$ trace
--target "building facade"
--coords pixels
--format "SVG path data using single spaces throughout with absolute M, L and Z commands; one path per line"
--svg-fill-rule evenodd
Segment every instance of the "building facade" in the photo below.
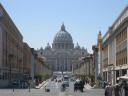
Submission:
M 52 73 L 51 69 L 49 67 L 46 63 L 46 61 L 45 57 L 38 55 L 38 52 L 33 48 L 31 48 L 32 56 L 32 67 L 31 65 L 32 69 L 31 73 L 32 81 L 33 81 L 35 76 L 38 76 L 36 75 L 47 73 L 49 75 L 53 74 Z
M 32 53 L 30 48 L 28 44 L 24 42 L 23 45 L 23 73 L 24 77 L 30 77 L 31 76 L 32 68 Z
M 19 79 L 21 78 L 20 74 L 22 74 L 23 70 L 23 38 L 19 31 L 9 16 L 5 10 L 0 3 L 0 87 L 3 87 L 8 85 L 9 83 L 10 82 L 14 80 Z
M 105 80 L 112 83 L 113 84 L 115 84 L 117 79 L 117 77 L 121 76 L 125 76 L 123 75 L 127 74 L 128 68 L 128 61 L 127 63 L 128 57 L 128 5 L 119 16 L 113 24 L 108 30 L 106 34 L 104 35 L 103 40 L 103 47 L 102 54 L 103 54 L 102 58 L 103 68 L 103 72 L 104 80 Z
M 52 73 L 51 69 L 49 67 L 45 62 L 45 58 L 41 56 L 42 57 L 39 56 L 38 55 L 36 64 L 35 69 L 35 75 L 38 74 L 46 74 L 51 75 Z
M 95 70 L 94 66 L 95 68 L 93 61 L 93 55 L 92 54 L 88 54 L 85 56 L 80 58 L 82 59 L 78 62 L 81 62 L 77 64 L 79 65 L 75 68 L 74 73 L 74 74 L 81 77 L 82 78 L 87 79 L 87 78 L 93 79 L 93 83 L 95 78 L 94 79 L 95 74 L 94 76 L 95 72 L 93 71 Z M 92 78 L 92 77 L 93 77 L 94 78 Z
M 22 35 L 16 26 L 13 22 L 8 14 L 1 4 L 0 5 L 0 88 L 9 86 L 13 81 L 21 80 L 25 79 L 24 80 L 32 79 L 33 84 L 34 86 L 34 79 L 35 73 L 43 73 L 41 72 L 45 71 L 50 74 L 49 72 L 51 72 L 48 68 L 41 63 L 40 60 L 37 55 L 37 51 L 35 51 L 32 47 L 31 49 L 27 43 L 23 43 L 23 37 Z M 32 78 L 29 78 L 30 77 Z
M 64 25 L 63 23 L 59 32 L 58 31 L 54 38 L 52 46 L 52 48 L 48 43 L 44 50 L 43 48 L 42 48 L 38 50 L 38 55 L 41 55 L 45 57 L 46 58 L 46 62 L 50 67 L 53 71 L 73 71 L 73 69 L 78 63 L 79 58 L 86 55 L 88 53 L 86 49 L 82 48 L 81 49 L 79 45 L 78 44 L 77 42 L 77 44 L 74 48 L 74 45 L 73 40 L 71 36 L 66 30 Z

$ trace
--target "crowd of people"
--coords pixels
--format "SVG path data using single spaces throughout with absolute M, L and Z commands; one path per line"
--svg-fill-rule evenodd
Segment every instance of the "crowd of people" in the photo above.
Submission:
M 74 92 L 77 92 L 78 89 L 80 91 L 83 92 L 84 84 L 85 86 L 85 81 L 83 80 L 77 79 L 75 83 L 74 84 Z
M 91 87 L 89 88 L 92 88 L 90 84 L 84 80 L 82 80 L 78 78 L 78 80 L 77 78 L 74 82 L 74 92 L 81 91 L 79 92 L 83 92 L 84 87 L 85 89 L 85 84 L 89 86 Z M 66 86 L 63 82 L 61 86 L 61 91 L 65 91 L 66 87 Z
M 123 81 L 123 82 L 119 84 L 119 83 L 113 86 L 112 87 L 111 83 L 108 84 L 105 89 L 105 96 L 128 96 L 128 85 L 126 81 Z

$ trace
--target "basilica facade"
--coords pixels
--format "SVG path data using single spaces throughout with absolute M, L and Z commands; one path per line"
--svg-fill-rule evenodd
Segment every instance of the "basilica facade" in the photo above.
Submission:
M 45 60 L 46 64 L 48 64 L 53 71 L 66 71 L 70 72 L 74 70 L 73 69 L 77 66 L 76 65 L 78 66 L 79 60 L 82 56 L 86 56 L 88 54 L 87 49 L 86 50 L 83 46 L 82 49 L 77 42 L 76 46 L 75 47 L 73 41 L 72 37 L 69 32 L 66 31 L 64 24 L 62 24 L 60 31 L 56 33 L 56 34 L 53 40 L 52 46 L 48 43 L 46 47 L 43 50 L 42 46 L 38 51 L 38 55 L 41 56 L 42 56 L 47 59 Z

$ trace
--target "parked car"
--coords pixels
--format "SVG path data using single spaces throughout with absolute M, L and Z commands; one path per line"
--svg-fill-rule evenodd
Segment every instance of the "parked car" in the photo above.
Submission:
M 63 84 L 67 87 L 69 87 L 69 76 L 65 75 L 63 78 Z
M 12 82 L 10 87 L 13 88 L 28 88 L 28 84 L 27 81 L 16 80 Z
M 69 87 L 69 81 L 63 81 L 63 84 L 67 87 Z

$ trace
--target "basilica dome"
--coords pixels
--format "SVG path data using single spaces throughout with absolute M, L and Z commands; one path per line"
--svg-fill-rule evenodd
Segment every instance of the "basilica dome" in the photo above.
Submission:
M 55 37 L 53 42 L 57 43 L 68 42 L 72 43 L 73 41 L 71 36 L 65 29 L 64 23 L 63 25 L 62 23 L 61 29 L 55 36 Z
M 64 24 L 62 24 L 61 29 L 59 32 L 58 31 L 54 38 L 53 43 L 53 48 L 58 48 L 56 49 L 60 48 L 58 49 L 63 48 L 73 48 L 74 47 L 72 38 L 70 34 L 66 31 Z

